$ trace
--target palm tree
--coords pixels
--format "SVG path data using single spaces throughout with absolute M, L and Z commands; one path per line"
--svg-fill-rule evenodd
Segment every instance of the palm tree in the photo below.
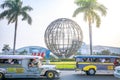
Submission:
M 4 44 L 3 49 L 2 47 L 2 51 L 6 54 L 10 51 L 10 48 L 8 44 Z
M 101 23 L 101 19 L 99 14 L 97 13 L 99 12 L 103 15 L 101 16 L 106 16 L 107 10 L 106 12 L 107 8 L 105 6 L 97 2 L 97 0 L 76 0 L 75 2 L 79 7 L 74 11 L 73 16 L 73 17 L 77 17 L 75 16 L 79 14 L 79 13 L 83 13 L 84 15 L 84 19 L 87 23 L 88 22 L 89 27 L 89 31 L 90 45 L 90 53 L 92 56 L 92 23 L 96 22 L 96 27 L 99 27 Z
M 15 23 L 14 40 L 13 47 L 13 54 L 15 54 L 16 42 L 17 29 L 18 25 L 18 18 L 21 14 L 22 18 L 22 22 L 23 20 L 27 20 L 28 24 L 31 24 L 32 23 L 32 19 L 28 13 L 27 12 L 32 10 L 33 9 L 29 6 L 24 6 L 23 8 L 22 3 L 22 1 L 20 0 L 4 0 L 6 1 L 2 4 L 1 5 L 0 7 L 3 9 L 6 9 L 4 11 L 0 13 L 0 19 L 2 19 L 6 18 L 8 20 L 8 24 L 13 23 Z

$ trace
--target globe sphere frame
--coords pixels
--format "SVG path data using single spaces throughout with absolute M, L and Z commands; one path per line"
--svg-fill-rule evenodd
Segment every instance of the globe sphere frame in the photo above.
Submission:
M 81 29 L 79 25 L 74 21 L 70 19 L 66 18 L 59 18 L 52 22 L 51 23 L 47 28 L 45 32 L 44 39 L 45 39 L 45 43 L 48 49 L 50 49 L 53 54 L 59 57 L 65 57 L 63 58 L 67 57 L 67 58 L 75 54 L 81 46 L 83 38 L 82 30 Z

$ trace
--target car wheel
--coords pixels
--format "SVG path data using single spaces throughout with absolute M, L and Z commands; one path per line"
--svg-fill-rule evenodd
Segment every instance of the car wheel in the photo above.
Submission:
M 3 80 L 4 78 L 4 74 L 2 73 L 0 73 L 0 80 Z
M 87 75 L 95 75 L 96 71 L 93 69 L 89 69 L 89 71 L 87 71 Z
M 55 78 L 55 73 L 52 71 L 48 71 L 46 74 L 47 78 L 51 79 Z

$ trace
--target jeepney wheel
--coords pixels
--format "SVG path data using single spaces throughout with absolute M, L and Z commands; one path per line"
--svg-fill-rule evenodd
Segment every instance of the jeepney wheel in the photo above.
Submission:
M 46 74 L 47 78 L 51 79 L 55 78 L 55 73 L 52 71 L 48 71 Z
M 93 69 L 88 69 L 90 70 L 85 73 L 88 75 L 95 75 L 96 71 Z
M 0 73 L 0 80 L 3 80 L 4 78 L 4 74 L 2 73 Z

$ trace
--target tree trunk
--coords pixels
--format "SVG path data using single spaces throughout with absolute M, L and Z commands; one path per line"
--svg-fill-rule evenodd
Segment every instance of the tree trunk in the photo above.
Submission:
M 15 28 L 14 34 L 14 38 L 13 49 L 13 55 L 15 55 L 16 49 L 16 40 L 17 30 L 18 18 L 16 16 Z
M 89 33 L 90 45 L 90 55 L 92 55 L 92 27 L 90 22 L 89 25 Z

